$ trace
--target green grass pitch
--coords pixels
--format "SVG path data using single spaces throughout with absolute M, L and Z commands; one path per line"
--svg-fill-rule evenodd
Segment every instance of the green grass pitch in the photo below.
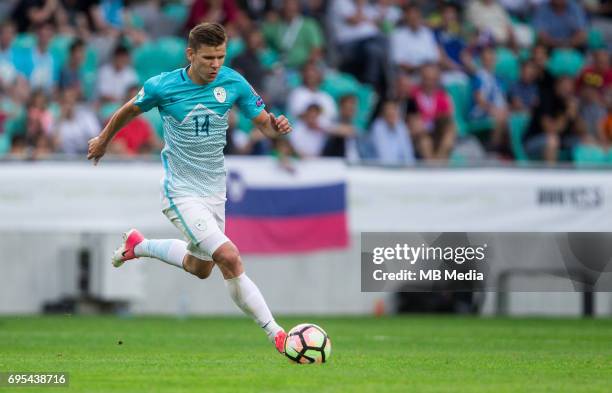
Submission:
M 334 346 L 330 362 L 322 365 L 296 365 L 277 354 L 254 323 L 244 318 L 191 318 L 184 320 L 156 317 L 137 317 L 131 318 L 62 316 L 58 317 L 0 317 L 0 371 L 66 371 L 70 373 L 70 387 L 64 388 L 20 387 L 11 391 L 22 392 L 311 392 L 533 392 L 612 393 L 612 320 L 526 319 L 491 319 L 452 317 L 331 318 L 325 317 L 279 318 L 286 329 L 305 321 L 320 324 L 329 334 Z M 5 386 L 0 391 L 10 391 Z

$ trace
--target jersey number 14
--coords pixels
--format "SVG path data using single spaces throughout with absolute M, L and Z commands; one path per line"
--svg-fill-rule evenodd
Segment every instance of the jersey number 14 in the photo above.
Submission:
M 195 135 L 198 136 L 200 135 L 200 132 L 205 132 L 207 137 L 208 135 L 209 137 L 209 115 L 205 115 L 203 124 L 200 125 L 198 116 L 195 117 Z

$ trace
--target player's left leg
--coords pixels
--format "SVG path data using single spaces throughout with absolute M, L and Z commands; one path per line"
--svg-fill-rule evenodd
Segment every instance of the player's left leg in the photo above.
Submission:
M 217 248 L 212 255 L 214 261 L 221 271 L 230 295 L 235 304 L 246 314 L 252 318 L 266 333 L 270 341 L 274 343 L 278 351 L 282 353 L 284 350 L 284 343 L 286 335 L 283 329 L 277 324 L 262 295 L 258 288 L 246 274 L 237 248 L 231 241 L 227 241 Z

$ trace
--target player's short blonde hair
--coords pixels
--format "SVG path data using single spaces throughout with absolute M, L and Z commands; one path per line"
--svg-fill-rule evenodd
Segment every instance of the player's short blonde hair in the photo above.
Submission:
M 227 39 L 227 35 L 223 26 L 217 23 L 210 23 L 206 22 L 197 25 L 189 31 L 188 46 L 197 51 L 200 46 L 207 46 L 216 47 L 225 43 Z

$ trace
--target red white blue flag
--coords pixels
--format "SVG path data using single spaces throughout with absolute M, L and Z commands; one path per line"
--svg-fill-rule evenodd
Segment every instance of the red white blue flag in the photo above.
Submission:
M 280 168 L 277 161 L 267 158 L 255 161 L 251 156 L 247 161 L 233 156 L 227 163 L 227 179 L 226 234 L 238 247 L 241 253 L 255 253 L 259 254 L 312 252 L 320 250 L 345 248 L 348 244 L 345 167 L 341 161 L 330 160 L 303 161 L 295 165 L 295 171 L 291 172 Z

